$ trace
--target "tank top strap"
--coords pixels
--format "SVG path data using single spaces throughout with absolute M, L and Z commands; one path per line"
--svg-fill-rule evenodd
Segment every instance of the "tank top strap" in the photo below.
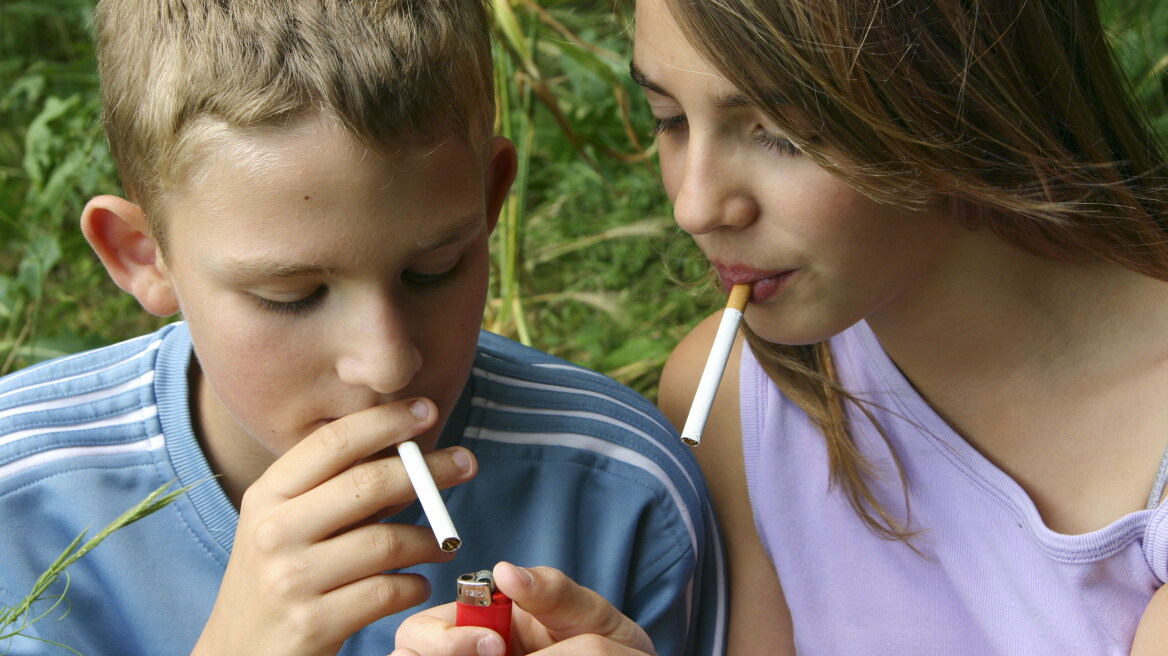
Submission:
M 1157 474 L 1152 488 L 1149 494 L 1147 504 L 1147 509 L 1154 509 L 1159 505 L 1165 488 L 1168 483 L 1168 447 L 1166 447 L 1161 459 Z

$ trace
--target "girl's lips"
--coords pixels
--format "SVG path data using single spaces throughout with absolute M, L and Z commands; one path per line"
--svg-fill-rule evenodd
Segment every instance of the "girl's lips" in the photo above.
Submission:
M 727 293 L 735 284 L 751 284 L 752 288 L 749 302 L 755 304 L 762 303 L 775 296 L 785 288 L 795 270 L 773 271 L 763 271 L 747 267 L 719 265 L 715 264 L 720 279 Z
M 751 290 L 750 303 L 758 304 L 766 301 L 776 296 L 786 287 L 788 282 L 794 274 L 794 271 L 788 271 L 775 275 L 760 279 L 754 282 Z

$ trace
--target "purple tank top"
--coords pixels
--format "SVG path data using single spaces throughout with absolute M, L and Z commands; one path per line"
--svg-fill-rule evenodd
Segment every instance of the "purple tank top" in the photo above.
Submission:
M 913 389 L 884 352 L 865 323 L 857 324 L 831 341 L 842 381 L 848 390 L 875 405 L 874 414 L 887 432 L 908 476 L 912 528 L 922 531 L 914 541 L 922 556 L 901 543 L 877 539 L 856 516 L 843 496 L 830 486 L 823 437 L 802 412 L 784 398 L 745 348 L 740 377 L 742 428 L 747 483 L 756 526 L 781 582 L 793 618 L 799 655 L 858 654 L 941 655 L 1128 655 L 1136 625 L 1153 592 L 1168 578 L 1168 504 L 1130 514 L 1097 531 L 1080 535 L 1061 535 L 1048 529 L 1023 489 L 956 434 Z M 851 414 L 858 447 L 878 466 L 881 478 L 873 487 L 885 507 L 903 516 L 903 493 L 885 443 L 858 411 Z

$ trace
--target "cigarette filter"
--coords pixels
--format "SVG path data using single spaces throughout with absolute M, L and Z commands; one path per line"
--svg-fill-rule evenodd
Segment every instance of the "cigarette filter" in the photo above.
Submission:
M 457 580 L 456 626 L 476 626 L 491 629 L 500 635 L 507 646 L 506 653 L 510 653 L 510 642 L 512 603 L 510 599 L 496 588 L 491 571 L 482 570 L 461 575 Z

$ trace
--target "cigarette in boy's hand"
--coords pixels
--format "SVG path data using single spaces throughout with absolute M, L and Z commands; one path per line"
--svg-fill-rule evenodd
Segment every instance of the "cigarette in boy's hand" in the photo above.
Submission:
M 692 447 L 700 444 L 702 434 L 723 375 L 740 322 L 752 288 L 751 284 L 738 284 L 733 286 L 713 343 L 709 357 L 700 379 L 692 406 L 681 434 L 682 441 Z
M 397 450 L 437 540 L 443 551 L 451 552 L 459 548 L 461 541 L 422 454 L 418 446 L 411 439 L 397 444 Z

